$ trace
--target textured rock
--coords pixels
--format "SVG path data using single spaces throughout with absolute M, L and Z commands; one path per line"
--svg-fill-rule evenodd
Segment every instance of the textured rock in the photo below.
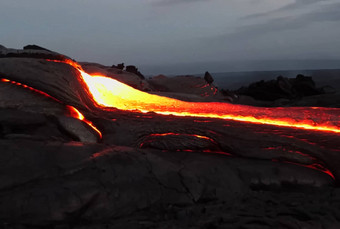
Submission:
M 258 187 L 270 185 L 277 188 L 283 188 L 288 181 L 297 180 L 296 185 L 328 186 L 333 182 L 327 176 L 313 170 L 293 165 L 286 165 L 263 161 L 255 164 L 246 159 L 227 158 L 221 155 L 212 155 L 199 153 L 179 152 L 144 151 L 126 147 L 105 147 L 93 144 L 87 145 L 72 143 L 63 144 L 56 142 L 41 143 L 37 142 L 0 140 L 1 148 L 6 149 L 0 156 L 2 164 L 0 168 L 1 172 L 0 201 L 0 220 L 12 224 L 46 225 L 71 221 L 80 222 L 84 220 L 91 222 L 125 216 L 142 209 L 169 204 L 182 206 L 191 205 L 199 202 L 217 200 L 231 204 L 245 196 L 249 187 Z
M 161 76 L 157 76 L 150 79 L 148 81 L 152 87 L 159 91 L 163 92 L 172 93 L 176 93 L 182 95 L 183 99 L 185 96 L 183 95 L 193 95 L 198 96 L 202 99 L 202 98 L 206 98 L 210 99 L 218 94 L 217 88 L 213 85 L 206 82 L 206 80 L 200 77 L 190 76 L 186 76 L 166 77 L 162 75 Z M 188 97 L 188 98 L 190 102 L 190 97 Z M 176 97 L 170 95 L 172 97 Z
M 88 107 L 93 107 L 93 102 L 90 101 L 85 89 L 80 80 L 79 72 L 72 67 L 66 64 L 47 61 L 42 59 L 24 58 L 0 58 L 0 77 L 6 78 L 29 86 L 38 90 L 42 91 L 67 104 L 83 108 Z M 20 68 L 16 67 L 20 65 Z
M 247 228 L 338 228 L 340 220 L 339 214 L 340 192 L 337 186 L 340 178 L 339 134 L 215 119 L 167 116 L 150 113 L 126 112 L 113 109 L 101 110 L 94 106 L 75 69 L 67 65 L 39 59 L 35 52 L 50 52 L 33 46 L 19 52 L 18 58 L 0 58 L 0 78 L 10 79 L 0 81 L 0 227 L 28 229 L 35 228 Z M 156 77 L 148 82 L 131 73 L 97 64 L 83 63 L 85 70 L 102 74 L 130 83 L 143 90 L 154 90 L 159 87 L 184 98 L 200 101 L 196 96 L 202 97 L 201 92 L 211 92 L 208 97 L 214 99 L 215 87 L 206 83 L 203 78 L 185 77 Z M 103 137 L 98 144 L 98 134 L 78 116 L 71 112 L 70 105 L 75 106 L 102 132 Z M 289 85 L 284 79 L 279 82 L 281 88 L 289 91 Z M 290 115 L 291 109 L 282 109 L 282 117 Z M 310 111 L 301 109 L 300 116 L 307 117 Z M 0 46 L 0 53 L 15 53 Z M 22 58 L 30 55 L 34 58 Z M 301 108 L 294 108 L 295 113 Z
M 64 55 L 49 50 L 36 45 L 28 45 L 21 49 L 15 49 L 7 48 L 3 46 L 0 46 L 0 58 L 17 57 L 21 58 L 25 57 L 30 58 L 37 58 L 61 60 L 70 59 L 70 58 Z
M 86 123 L 72 117 L 69 107 L 54 99 L 41 93 L 27 88 L 22 85 L 18 85 L 11 82 L 0 82 L 0 117 L 1 125 L 4 131 L 5 138 L 29 138 L 36 137 L 44 139 L 58 138 L 79 140 L 83 142 L 98 142 L 98 134 Z M 59 129 L 64 130 L 64 135 L 59 130 Z M 41 133 L 42 129 L 46 132 Z
M 82 142 L 89 143 L 94 143 L 98 142 L 99 138 L 98 134 L 88 125 L 84 122 L 75 118 L 71 117 L 59 116 L 58 118 L 58 122 L 61 128 L 76 139 Z
M 22 86 L 19 86 L 14 83 L 10 82 L 0 82 L 0 108 L 10 108 L 29 112 L 36 113 L 43 113 L 53 115 L 59 115 L 65 113 L 65 106 L 53 99 L 38 92 L 29 89 Z

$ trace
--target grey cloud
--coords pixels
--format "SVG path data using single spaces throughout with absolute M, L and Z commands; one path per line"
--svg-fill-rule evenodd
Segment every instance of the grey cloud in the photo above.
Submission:
M 162 0 L 152 3 L 157 6 L 162 6 L 173 5 L 185 3 L 204 2 L 202 1 L 213 1 L 211 0 Z
M 65 4 L 68 0 L 56 1 L 51 1 L 47 4 L 42 0 L 27 1 L 23 0 L 1 0 L 0 15 L 1 43 L 8 47 L 21 47 L 29 43 L 34 43 L 65 54 L 78 60 L 93 61 L 109 65 L 113 63 L 123 62 L 138 65 L 166 65 L 186 63 L 201 63 L 192 66 L 203 66 L 207 70 L 213 70 L 215 65 L 210 64 L 211 68 L 203 63 L 212 63 L 216 61 L 239 61 L 244 64 L 237 69 L 249 67 L 249 61 L 278 59 L 283 60 L 294 59 L 340 59 L 339 23 L 340 19 L 340 0 L 332 0 L 316 3 L 323 0 L 297 0 L 294 6 L 299 5 L 300 10 L 286 10 L 293 5 L 283 7 L 283 12 L 254 20 L 244 21 L 239 20 L 241 16 L 253 13 L 261 6 L 273 8 L 278 6 L 278 1 L 272 0 L 152 0 L 136 1 L 117 0 L 113 2 L 109 0 L 95 1 L 74 0 L 69 4 Z M 173 67 L 179 71 L 185 69 Z
M 230 39 L 235 38 L 254 36 L 262 34 L 280 31 L 302 28 L 316 22 L 329 22 L 340 21 L 340 3 L 335 3 L 323 7 L 311 12 L 293 16 L 289 16 L 281 18 L 276 18 L 266 22 L 266 23 L 240 27 L 238 31 L 232 34 L 227 35 L 223 36 Z
M 251 19 L 263 17 L 269 16 L 274 14 L 277 13 L 291 10 L 304 8 L 310 5 L 322 2 L 329 1 L 327 0 L 295 0 L 295 2 L 282 7 L 278 9 L 263 13 L 259 13 L 246 16 L 244 19 Z

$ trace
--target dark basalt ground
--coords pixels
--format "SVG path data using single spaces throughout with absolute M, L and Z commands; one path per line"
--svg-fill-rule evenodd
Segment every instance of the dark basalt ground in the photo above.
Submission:
M 46 52 L 52 58 L 62 59 L 67 57 L 45 50 L 25 50 L 15 51 L 16 56 L 11 55 L 14 51 L 0 47 L 0 77 L 21 83 L 46 93 L 55 98 L 46 97 L 36 91 L 8 82 L 0 82 L 0 228 L 72 228 L 77 229 L 100 228 L 340 228 L 340 192 L 338 187 L 340 174 L 340 142 L 337 134 L 213 119 L 167 116 L 110 110 L 103 111 L 96 108 L 79 79 L 77 71 L 65 64 L 46 61 Z M 69 105 L 79 109 L 103 134 L 102 140 L 88 124 L 72 117 Z M 130 75 L 128 79 L 133 80 L 136 76 L 122 71 L 121 75 Z M 328 169 L 335 177 L 327 174 Z M 206 137 L 198 139 L 197 135 Z

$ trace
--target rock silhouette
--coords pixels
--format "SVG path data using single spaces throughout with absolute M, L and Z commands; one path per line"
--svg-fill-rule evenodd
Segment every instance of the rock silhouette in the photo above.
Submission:
M 127 66 L 126 67 L 126 71 L 132 73 L 136 74 L 137 75 L 142 79 L 145 79 L 144 75 L 140 72 L 139 73 L 138 68 L 133 65 L 129 65 Z
M 214 80 L 210 73 L 209 72 L 205 72 L 204 78 L 205 80 L 208 84 L 212 84 L 214 81 Z
M 273 101 L 279 99 L 294 99 L 299 98 L 304 96 L 308 96 L 324 94 L 324 91 L 320 88 L 316 88 L 315 84 L 312 77 L 304 76 L 300 74 L 293 78 L 287 78 L 282 76 L 278 76 L 276 80 L 264 81 L 259 81 L 251 84 L 247 87 L 242 87 L 235 92 L 241 95 L 247 95 L 259 100 L 269 101 Z

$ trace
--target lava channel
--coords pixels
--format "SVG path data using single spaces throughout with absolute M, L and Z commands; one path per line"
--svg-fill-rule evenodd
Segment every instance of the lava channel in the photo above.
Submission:
M 62 62 L 70 65 L 76 68 L 80 73 L 83 80 L 88 88 L 91 95 L 97 106 L 103 109 L 110 108 L 115 108 L 128 111 L 151 112 L 164 115 L 187 116 L 196 117 L 215 118 L 238 121 L 287 127 L 320 131 L 326 131 L 336 133 L 340 133 L 340 108 L 304 107 L 280 107 L 274 108 L 256 107 L 217 102 L 188 102 L 148 93 L 138 90 L 119 81 L 105 76 L 86 73 L 79 64 L 71 61 L 64 61 L 50 60 L 56 62 Z

